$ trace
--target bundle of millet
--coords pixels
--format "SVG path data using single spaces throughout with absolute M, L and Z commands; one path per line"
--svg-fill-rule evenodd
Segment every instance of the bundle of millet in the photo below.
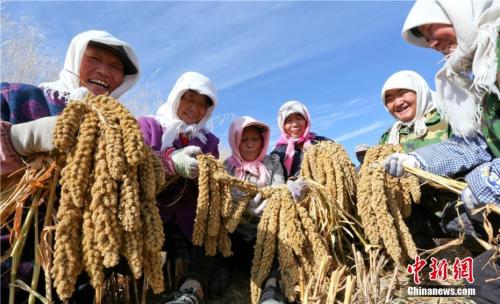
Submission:
M 415 257 L 417 253 L 415 244 L 403 219 L 411 214 L 411 204 L 420 202 L 420 194 L 418 178 L 412 175 L 406 175 L 400 178 L 394 177 L 384 172 L 384 161 L 390 154 L 401 151 L 401 147 L 392 145 L 381 145 L 370 148 L 367 152 L 361 170 L 357 190 L 357 209 L 366 236 L 371 244 L 384 246 L 393 260 L 401 263 L 408 257 Z
M 137 122 L 130 112 L 116 100 L 108 96 L 94 96 L 89 94 L 83 102 L 71 101 L 59 117 L 54 133 L 54 146 L 66 155 L 66 161 L 60 178 L 61 194 L 57 215 L 54 259 L 52 274 L 57 293 L 61 299 L 68 299 L 73 294 L 77 277 L 82 270 L 86 271 L 94 288 L 102 287 L 104 282 L 104 269 L 116 266 L 122 257 L 126 258 L 134 278 L 139 278 L 144 274 L 155 294 L 161 292 L 163 287 L 162 261 L 160 251 L 165 239 L 160 216 L 155 201 L 155 195 L 160 191 L 165 179 L 159 160 L 145 144 Z

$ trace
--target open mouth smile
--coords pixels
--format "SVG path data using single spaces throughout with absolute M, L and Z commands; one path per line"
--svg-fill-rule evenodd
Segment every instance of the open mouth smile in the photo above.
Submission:
M 106 82 L 102 80 L 96 79 L 89 79 L 88 82 L 94 84 L 98 85 L 106 89 L 110 88 L 109 87 L 109 84 Z

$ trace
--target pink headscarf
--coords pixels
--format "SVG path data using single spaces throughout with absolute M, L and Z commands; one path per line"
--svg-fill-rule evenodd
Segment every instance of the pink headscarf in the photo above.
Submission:
M 258 177 L 258 186 L 265 186 L 269 178 L 269 174 L 266 168 L 262 162 L 266 154 L 269 142 L 270 134 L 268 126 L 262 122 L 258 121 L 251 117 L 247 116 L 243 116 L 235 119 L 231 124 L 229 132 L 228 139 L 232 151 L 232 155 L 226 160 L 230 165 L 235 167 L 235 176 L 238 178 L 243 179 L 246 172 Z M 250 162 L 243 160 L 239 151 L 239 147 L 244 128 L 254 126 L 262 130 L 263 146 L 260 154 L 255 160 Z
M 293 157 L 295 153 L 295 144 L 299 144 L 303 143 L 303 148 L 307 148 L 312 144 L 311 140 L 315 139 L 315 134 L 310 131 L 310 117 L 308 109 L 305 105 L 298 101 L 293 100 L 287 102 L 280 107 L 278 114 L 278 125 L 281 131 L 281 135 L 276 144 L 276 146 L 281 145 L 287 145 L 285 154 L 284 165 L 286 169 L 288 174 L 290 174 L 291 168 L 293 161 Z M 284 124 L 287 117 L 294 113 L 302 115 L 306 120 L 306 127 L 304 132 L 302 136 L 298 139 L 294 139 L 285 132 L 284 128 Z

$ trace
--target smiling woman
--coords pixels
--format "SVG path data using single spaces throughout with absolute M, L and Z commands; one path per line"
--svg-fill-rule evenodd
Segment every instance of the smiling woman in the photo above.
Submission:
M 386 81 L 382 89 L 381 96 L 382 101 L 386 109 L 396 120 L 391 129 L 384 133 L 379 143 L 402 144 L 405 151 L 410 151 L 416 148 L 447 139 L 450 132 L 447 124 L 441 120 L 440 114 L 436 110 L 434 104 L 434 92 L 431 91 L 426 81 L 418 74 L 412 71 L 405 70 L 392 74 Z

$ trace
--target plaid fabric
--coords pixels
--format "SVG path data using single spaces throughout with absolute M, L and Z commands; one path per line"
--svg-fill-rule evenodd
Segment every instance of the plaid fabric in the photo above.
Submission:
M 500 158 L 495 158 L 493 161 L 485 163 L 477 167 L 468 174 L 465 178 L 468 184 L 470 189 L 480 203 L 484 204 L 489 203 L 494 203 L 500 206 Z
M 419 162 L 423 170 L 437 175 L 446 176 L 453 176 L 459 173 L 464 173 L 474 168 L 479 165 L 492 160 L 492 156 L 488 150 L 487 144 L 483 137 L 479 135 L 475 137 L 466 139 L 457 136 L 453 136 L 443 142 L 427 146 L 420 148 L 408 154 L 415 156 Z

